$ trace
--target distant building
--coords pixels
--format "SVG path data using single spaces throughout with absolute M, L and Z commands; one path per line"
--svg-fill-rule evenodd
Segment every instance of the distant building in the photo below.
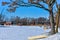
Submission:
M 5 22 L 4 25 L 12 25 L 12 22 Z

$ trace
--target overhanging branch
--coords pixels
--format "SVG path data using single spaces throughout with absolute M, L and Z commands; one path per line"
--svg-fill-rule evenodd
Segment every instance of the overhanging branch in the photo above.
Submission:
M 21 3 L 23 4 L 18 4 L 19 6 L 23 6 L 28 7 L 33 6 L 44 9 L 44 10 L 49 11 L 49 9 L 45 8 L 42 4 L 34 3 L 31 4 L 27 3 Z
M 12 5 L 15 6 L 15 5 L 22 6 L 29 7 L 33 6 L 44 9 L 44 10 L 49 11 L 49 9 L 45 8 L 42 4 L 38 3 L 26 3 L 22 1 L 20 2 L 22 3 L 19 3 L 15 1 L 13 1 Z M 45 1 L 44 0 L 44 2 L 45 2 Z M 11 5 L 11 7 L 12 7 L 12 6 Z
M 38 7 L 43 9 L 47 11 L 48 11 L 50 10 L 46 8 L 41 4 L 35 4 L 35 7 Z

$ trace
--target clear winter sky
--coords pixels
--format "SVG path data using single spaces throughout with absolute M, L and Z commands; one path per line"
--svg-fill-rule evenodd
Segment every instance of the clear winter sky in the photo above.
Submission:
M 10 13 L 6 11 L 7 6 L 1 6 L 1 2 L 4 1 L 10 1 L 8 0 L 0 0 L 0 13 L 4 7 L 5 9 L 3 12 L 4 15 L 5 13 L 6 17 L 17 16 L 21 17 L 22 18 L 27 17 L 31 17 L 35 18 L 42 17 L 48 18 L 49 17 L 49 13 L 46 11 L 40 8 L 34 7 L 21 7 L 17 8 L 17 9 L 14 13 Z M 60 0 L 58 0 L 58 3 L 60 3 Z M 46 7 L 48 6 L 46 5 L 45 5 Z M 25 0 L 25 1 L 26 1 L 27 0 Z

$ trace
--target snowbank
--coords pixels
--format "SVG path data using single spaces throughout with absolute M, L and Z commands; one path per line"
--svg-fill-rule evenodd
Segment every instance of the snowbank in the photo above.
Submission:
M 60 40 L 60 33 L 57 33 L 57 34 L 49 36 L 48 38 L 40 39 L 36 39 L 39 40 Z
M 49 38 L 39 39 L 36 40 L 60 40 L 60 28 L 58 29 L 59 33 L 57 33 L 48 37 Z

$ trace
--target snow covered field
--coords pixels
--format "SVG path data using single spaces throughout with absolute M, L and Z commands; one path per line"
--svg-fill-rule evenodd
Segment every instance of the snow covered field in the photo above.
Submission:
M 60 40 L 60 27 L 58 30 L 59 32 L 55 34 L 50 36 L 48 38 L 40 39 L 36 39 L 39 40 Z
M 45 32 L 47 32 L 49 31 L 43 30 L 43 27 L 35 26 L 8 26 L 6 27 L 0 26 L 0 40 L 28 40 L 28 37 L 33 36 L 39 35 Z

